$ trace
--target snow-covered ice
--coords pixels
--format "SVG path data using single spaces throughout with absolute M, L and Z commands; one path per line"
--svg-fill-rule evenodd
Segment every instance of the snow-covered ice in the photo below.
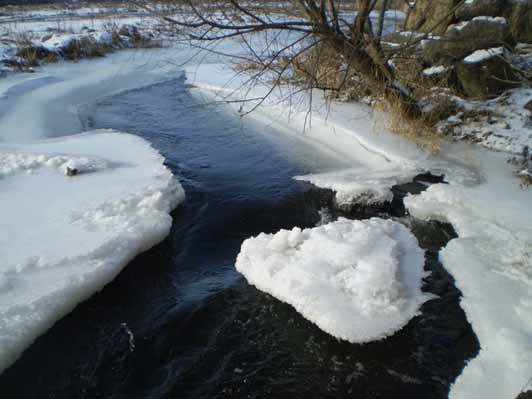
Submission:
M 451 222 L 460 237 L 452 240 L 441 252 L 441 261 L 455 279 L 457 287 L 463 292 L 462 306 L 480 342 L 481 350 L 478 356 L 470 361 L 462 374 L 451 388 L 450 397 L 454 399 L 467 399 L 479 397 L 502 399 L 515 398 L 532 375 L 531 351 L 532 335 L 532 267 L 531 263 L 532 190 L 521 189 L 513 167 L 507 163 L 509 153 L 518 154 L 531 140 L 531 128 L 527 123 L 530 113 L 523 107 L 530 99 L 530 89 L 523 88 L 511 92 L 500 101 L 485 102 L 482 106 L 489 107 L 508 121 L 510 129 L 503 126 L 496 132 L 502 142 L 488 146 L 506 152 L 494 153 L 478 146 L 461 143 L 443 143 L 439 156 L 431 156 L 400 137 L 378 128 L 374 121 L 377 114 L 361 104 L 334 104 L 330 107 L 312 108 L 312 115 L 307 119 L 308 103 L 299 109 L 283 98 L 283 92 L 261 106 L 252 117 L 275 121 L 291 135 L 305 130 L 301 135 L 304 140 L 315 141 L 320 147 L 339 154 L 352 161 L 354 169 L 362 171 L 395 170 L 399 171 L 427 170 L 444 175 L 449 184 L 434 185 L 421 195 L 408 198 L 406 204 L 413 216 L 424 219 L 436 219 Z M 265 91 L 260 85 L 250 90 L 242 86 L 242 79 L 232 78 L 231 71 L 218 64 L 211 64 L 188 70 L 187 75 L 195 85 L 222 99 L 249 98 L 260 97 Z M 322 186 L 337 189 L 351 185 L 356 188 L 361 175 L 352 171 L 320 176 Z M 462 102 L 465 110 L 477 105 Z M 313 105 L 320 102 L 319 95 L 314 94 Z M 377 187 L 388 187 L 384 182 L 377 181 Z M 274 286 L 266 286 L 265 290 L 275 290 Z
M 291 305 L 304 317 L 326 332 L 340 339 L 360 343 L 381 339 L 398 331 L 418 312 L 420 306 L 431 297 L 421 291 L 424 260 L 424 252 L 419 248 L 417 240 L 407 228 L 397 222 L 376 218 L 362 221 L 344 219 L 314 228 L 304 229 L 281 230 L 275 234 L 261 234 L 244 242 L 236 261 L 236 269 L 243 274 L 249 283 Z
M 82 301 L 111 281 L 129 261 L 137 255 L 158 243 L 168 234 L 172 221 L 170 211 L 184 200 L 184 191 L 172 174 L 163 164 L 164 158 L 144 140 L 136 136 L 110 131 L 95 131 L 88 133 L 26 144 L 0 144 L 0 219 L 2 223 L 0 230 L 0 372 L 10 365 L 31 342 Z M 65 176 L 65 166 L 77 167 L 79 174 L 73 177 Z
M 405 205 L 412 215 L 418 218 L 439 220 L 452 223 L 459 237 L 450 241 L 440 252 L 440 261 L 456 280 L 456 285 L 462 292 L 461 304 L 479 340 L 481 349 L 477 357 L 470 361 L 451 389 L 450 398 L 461 399 L 488 397 L 493 398 L 515 398 L 532 375 L 532 280 L 532 192 L 519 186 L 509 167 L 505 166 L 505 154 L 474 151 L 470 148 L 465 150 L 469 157 L 474 159 L 480 172 L 479 184 L 464 185 L 449 178 L 449 185 L 433 185 L 419 195 L 405 198 Z
M 391 190 L 393 186 L 411 181 L 419 172 L 418 170 L 405 168 L 401 169 L 385 169 L 377 170 L 362 167 L 358 168 L 338 171 L 318 174 L 313 174 L 295 177 L 296 180 L 307 181 L 318 187 L 334 190 L 336 203 L 341 206 L 353 204 L 366 205 L 381 204 L 385 202 L 390 202 L 393 198 L 393 194 Z

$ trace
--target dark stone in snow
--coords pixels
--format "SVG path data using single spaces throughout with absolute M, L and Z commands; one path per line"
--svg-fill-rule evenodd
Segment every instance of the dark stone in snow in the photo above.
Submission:
M 518 399 L 532 399 L 532 390 L 528 390 L 524 392 L 522 392 L 515 398 Z
M 69 177 L 76 176 L 78 173 L 78 169 L 69 167 L 67 165 L 65 173 L 66 175 L 67 176 L 71 176 Z

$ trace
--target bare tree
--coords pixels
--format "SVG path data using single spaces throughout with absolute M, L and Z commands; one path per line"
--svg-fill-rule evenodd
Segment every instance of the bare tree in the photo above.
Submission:
M 290 9 L 284 8 L 282 13 L 268 13 L 267 7 L 276 3 L 254 2 L 235 0 L 173 0 L 173 5 L 179 5 L 181 12 L 176 16 L 162 16 L 166 22 L 179 29 L 192 45 L 210 51 L 215 51 L 216 43 L 231 38 L 238 38 L 247 49 L 243 54 L 229 54 L 253 72 L 250 81 L 256 81 L 266 74 L 273 76 L 272 89 L 296 71 L 305 78 L 302 88 L 307 89 L 319 88 L 338 92 L 355 81 L 359 83 L 361 90 L 367 89 L 373 93 L 400 100 L 401 107 L 410 115 L 419 115 L 420 108 L 409 84 L 397 76 L 398 72 L 391 65 L 390 60 L 405 53 L 428 37 L 429 33 L 415 38 L 399 46 L 386 46 L 381 40 L 385 32 L 385 16 L 391 5 L 397 7 L 402 2 L 395 0 L 292 0 L 288 2 Z M 258 46 L 253 38 L 260 33 L 266 38 Z M 450 12 L 451 13 L 465 1 L 461 0 Z M 148 4 L 140 2 L 141 7 L 149 8 Z M 329 76 L 323 71 L 330 66 Z M 407 16 L 411 11 L 411 6 L 407 5 Z M 303 62 L 303 60 L 314 60 L 314 62 Z

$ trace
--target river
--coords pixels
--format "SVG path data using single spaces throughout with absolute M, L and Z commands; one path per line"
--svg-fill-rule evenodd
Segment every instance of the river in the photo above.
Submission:
M 104 60 L 49 67 L 44 76 L 11 87 L 0 111 L 0 130 L 10 137 L 28 140 L 99 128 L 112 128 L 141 136 L 151 142 L 165 157 L 167 165 L 181 181 L 187 194 L 186 202 L 173 212 L 174 223 L 169 236 L 162 243 L 136 258 L 115 280 L 52 327 L 31 346 L 13 366 L 0 376 L 2 398 L 376 398 L 446 398 L 450 385 L 460 373 L 466 361 L 478 351 L 478 343 L 459 305 L 460 292 L 437 260 L 437 251 L 453 236 L 452 228 L 435 223 L 419 223 L 406 218 L 427 254 L 426 268 L 432 272 L 424 288 L 440 297 L 422 306 L 422 313 L 392 337 L 362 346 L 341 342 L 319 330 L 288 306 L 250 286 L 233 268 L 242 240 L 262 232 L 275 232 L 282 228 L 314 226 L 321 221 L 320 210 L 330 205 L 331 193 L 291 179 L 295 175 L 339 169 L 352 166 L 348 161 L 257 121 L 242 120 L 225 105 L 205 103 L 196 88 L 188 86 L 177 66 L 156 74 L 140 61 L 137 68 L 117 68 L 124 55 L 116 55 Z

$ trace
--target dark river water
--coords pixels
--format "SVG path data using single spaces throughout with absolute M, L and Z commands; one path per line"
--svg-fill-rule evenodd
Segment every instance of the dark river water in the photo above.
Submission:
M 0 376 L 0 398 L 273 398 L 446 398 L 450 385 L 461 371 L 466 361 L 478 352 L 478 343 L 459 305 L 459 295 L 451 278 L 437 261 L 437 251 L 454 233 L 449 227 L 434 223 L 413 222 L 412 228 L 427 252 L 426 268 L 432 271 L 425 288 L 440 297 L 425 304 L 420 315 L 394 336 L 375 343 L 356 345 L 336 340 L 304 319 L 290 307 L 248 285 L 233 267 L 243 239 L 261 232 L 274 232 L 282 228 L 315 226 L 320 220 L 319 210 L 330 202 L 331 194 L 291 178 L 295 175 L 341 167 L 343 161 L 318 154 L 315 149 L 282 135 L 269 126 L 242 122 L 219 105 L 203 105 L 179 79 L 101 99 L 80 111 L 85 128 L 113 128 L 140 135 L 150 141 L 166 157 L 168 167 L 179 177 L 187 193 L 186 202 L 173 212 L 174 224 L 169 236 L 161 244 L 139 256 L 107 287 L 77 308 L 36 341 L 10 369 Z

